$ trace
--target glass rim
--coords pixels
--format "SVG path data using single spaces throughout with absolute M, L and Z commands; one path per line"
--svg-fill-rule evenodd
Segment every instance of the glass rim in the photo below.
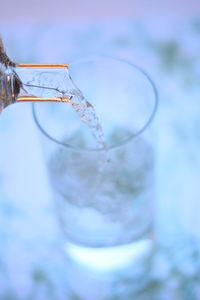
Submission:
M 127 138 L 121 142 L 117 144 L 112 146 L 109 146 L 105 149 L 110 150 L 115 149 L 120 147 L 124 145 L 133 139 L 137 137 L 143 133 L 149 126 L 152 122 L 156 114 L 158 107 L 159 100 L 158 93 L 155 83 L 145 70 L 136 64 L 129 61 L 125 59 L 117 57 L 104 55 L 97 55 L 93 56 L 90 56 L 77 59 L 76 60 L 69 63 L 69 66 L 76 63 L 81 63 L 82 60 L 91 59 L 94 57 L 112 59 L 119 62 L 127 64 L 131 66 L 140 72 L 147 80 L 149 82 L 153 92 L 154 96 L 154 106 L 152 111 L 147 121 L 142 128 L 135 133 L 132 134 Z M 88 148 L 83 148 L 70 145 L 62 142 L 53 137 L 43 128 L 38 119 L 35 107 L 40 104 L 34 103 L 32 103 L 32 112 L 33 118 L 38 128 L 42 133 L 43 135 L 53 142 L 68 149 L 69 150 L 79 152 L 98 152 L 105 151 L 104 147 L 100 149 Z

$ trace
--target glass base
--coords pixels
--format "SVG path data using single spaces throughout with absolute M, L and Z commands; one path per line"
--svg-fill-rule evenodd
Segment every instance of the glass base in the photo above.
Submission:
M 122 269 L 135 264 L 133 263 L 139 261 L 150 254 L 152 249 L 153 243 L 152 239 L 146 237 L 143 239 L 141 239 L 129 244 L 117 246 L 107 247 L 85 247 L 81 245 L 74 244 L 70 242 L 65 242 L 64 247 L 64 251 L 68 258 L 91 269 L 91 268 L 96 270 L 103 271 L 113 271 L 118 269 Z

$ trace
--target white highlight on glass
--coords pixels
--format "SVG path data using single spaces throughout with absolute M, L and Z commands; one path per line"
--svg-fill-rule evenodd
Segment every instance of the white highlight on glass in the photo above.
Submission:
M 100 247 L 98 248 L 84 247 L 70 243 L 65 243 L 65 250 L 70 257 L 79 263 L 83 264 L 89 267 L 103 271 L 107 271 L 121 268 L 125 267 L 138 260 L 151 250 L 151 243 L 149 239 L 144 240 L 126 245 L 111 247 Z

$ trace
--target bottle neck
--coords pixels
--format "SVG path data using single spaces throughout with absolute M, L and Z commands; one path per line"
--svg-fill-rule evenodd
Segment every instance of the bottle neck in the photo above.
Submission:
M 23 102 L 70 102 L 71 95 L 67 96 L 64 92 L 66 88 L 65 85 L 65 81 L 66 75 L 68 71 L 68 64 L 22 64 L 16 63 L 10 60 L 6 53 L 4 49 L 2 41 L 0 37 L 0 112 L 9 105 L 14 103 Z M 52 76 L 56 78 L 52 82 Z
M 4 49 L 2 41 L 0 37 L 0 108 L 1 110 L 10 104 L 14 103 L 15 102 L 20 89 L 20 81 L 15 71 L 16 64 L 10 60 L 6 53 Z
M 14 66 L 8 66 L 4 63 L 0 61 L 0 103 L 3 108 L 4 108 L 11 104 L 16 102 L 16 99 L 20 89 L 20 80 L 18 79 L 16 74 L 14 70 Z

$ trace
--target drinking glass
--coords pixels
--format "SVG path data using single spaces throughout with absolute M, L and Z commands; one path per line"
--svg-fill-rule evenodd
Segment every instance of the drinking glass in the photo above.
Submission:
M 83 254 L 86 260 L 95 260 L 95 263 L 101 265 L 101 253 L 107 252 L 114 260 L 114 252 L 119 257 L 126 259 L 127 253 L 131 253 L 138 241 L 151 240 L 153 235 L 155 191 L 155 127 L 152 122 L 156 113 L 158 102 L 157 92 L 154 83 L 144 70 L 129 61 L 117 58 L 100 56 L 94 56 L 77 60 L 69 64 L 69 74 L 89 102 L 93 105 L 104 132 L 107 149 L 95 149 L 95 140 L 86 124 L 82 122 L 73 108 L 69 103 L 39 103 L 33 104 L 33 116 L 42 137 L 43 149 L 51 185 L 55 201 L 55 209 L 63 231 L 66 249 L 79 257 Z M 119 254 L 119 249 L 123 250 L 124 255 Z M 98 252 L 97 258 L 93 255 L 94 251 Z

